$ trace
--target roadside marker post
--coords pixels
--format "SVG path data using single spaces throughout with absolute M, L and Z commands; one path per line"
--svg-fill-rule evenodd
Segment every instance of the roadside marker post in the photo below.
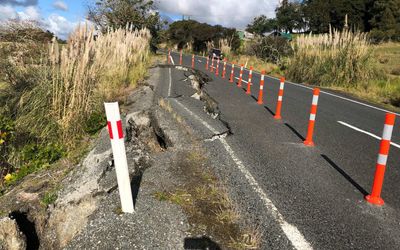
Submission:
M 264 82 L 265 74 L 265 70 L 262 70 L 261 73 L 260 87 L 258 99 L 257 103 L 261 105 L 263 104 L 263 94 Z
M 313 91 L 313 96 L 311 109 L 310 113 L 309 122 L 306 139 L 305 138 L 304 144 L 307 146 L 314 146 L 313 138 L 313 134 L 314 130 L 315 122 L 317 111 L 318 102 L 320 91 L 320 89 L 319 88 L 315 88 Z
M 195 56 L 196 55 L 192 54 L 192 68 L 194 68 L 195 60 Z
M 210 69 L 209 68 L 209 57 L 207 57 L 206 66 L 206 70 Z
M 222 74 L 222 78 L 225 79 L 226 73 L 226 69 L 227 61 L 225 57 L 224 62 L 223 70 Z
M 215 74 L 217 76 L 219 76 L 219 72 L 220 58 L 218 58 L 217 61 L 216 69 Z
M 118 101 L 113 103 L 104 103 L 106 113 L 108 130 L 111 142 L 112 149 L 114 161 L 116 172 L 122 211 L 125 213 L 134 213 L 134 208 L 131 187 L 127 161 L 123 134 L 122 123 L 120 115 Z
M 251 94 L 252 77 L 253 73 L 253 67 L 251 66 L 250 68 L 248 80 L 247 89 L 246 94 Z
M 212 56 L 212 60 L 210 72 L 214 72 L 214 59 Z
M 283 98 L 284 90 L 285 78 L 283 77 L 281 77 L 280 82 L 280 86 L 278 95 L 278 99 L 277 103 L 276 112 L 274 118 L 278 120 L 280 120 L 282 118 L 281 115 L 281 111 Z
M 383 131 L 382 139 L 381 140 L 379 153 L 377 161 L 375 174 L 372 189 L 371 194 L 365 196 L 366 201 L 372 204 L 380 206 L 384 204 L 384 200 L 381 198 L 381 194 L 384 178 L 385 171 L 389 152 L 390 148 L 392 133 L 395 121 L 396 115 L 392 113 L 387 113 L 385 119 L 385 123 Z
M 234 81 L 234 72 L 235 64 L 236 63 L 232 62 L 231 72 L 230 77 L 230 81 L 228 82 L 233 83 Z
M 242 85 L 243 70 L 244 66 L 242 63 L 241 65 L 239 78 L 238 87 L 241 87 Z
M 180 51 L 180 65 L 182 65 L 182 57 L 183 57 L 182 53 L 183 53 L 181 49 Z
M 171 51 L 169 48 L 168 53 L 167 58 L 168 56 L 167 60 L 167 63 L 170 64 L 171 64 Z

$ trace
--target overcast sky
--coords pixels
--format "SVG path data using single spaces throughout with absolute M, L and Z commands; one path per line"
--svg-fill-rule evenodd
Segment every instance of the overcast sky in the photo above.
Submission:
M 280 0 L 247 0 L 243 1 L 237 0 L 155 0 L 156 9 L 163 15 L 169 16 L 174 20 L 182 19 L 182 15 L 188 16 L 192 19 L 212 24 L 218 24 L 229 27 L 244 28 L 256 16 L 263 14 L 273 18 L 274 11 Z M 51 31 L 60 37 L 65 39 L 72 30 L 80 23 L 85 22 L 86 10 L 86 4 L 92 0 L 0 0 L 0 22 L 9 19 L 32 20 L 38 21 L 47 29 Z

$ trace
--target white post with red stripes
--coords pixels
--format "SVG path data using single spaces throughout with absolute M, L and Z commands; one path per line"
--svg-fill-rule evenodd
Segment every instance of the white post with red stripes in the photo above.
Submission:
M 263 104 L 263 94 L 264 84 L 265 70 L 263 70 L 262 72 L 261 70 L 261 74 L 260 87 L 259 94 L 257 103 L 261 105 Z
M 253 67 L 251 66 L 250 68 L 248 81 L 246 94 L 251 94 L 252 77 L 253 73 Z
M 217 76 L 219 76 L 219 70 L 220 62 L 220 58 L 218 58 L 217 61 L 216 69 L 215 74 Z
M 320 92 L 320 89 L 319 88 L 315 88 L 313 91 L 313 96 L 311 109 L 310 113 L 308 129 L 306 138 L 304 142 L 305 145 L 308 146 L 314 146 L 313 138 L 313 134 L 315 123 L 316 116 L 317 112 L 318 101 Z
M 231 72 L 230 77 L 230 81 L 228 82 L 233 83 L 234 81 L 234 72 L 235 64 L 236 63 L 232 62 Z
M 171 62 L 171 51 L 169 48 L 168 52 L 168 56 L 167 61 L 169 65 Z
M 226 69 L 227 61 L 225 57 L 224 62 L 224 64 L 223 68 L 222 77 L 224 80 L 226 73 Z
M 387 113 L 386 115 L 384 128 L 382 137 L 380 145 L 379 155 L 378 156 L 373 184 L 371 193 L 364 198 L 370 203 L 377 205 L 383 205 L 384 201 L 381 197 L 381 193 L 383 184 L 385 171 L 389 152 L 390 148 L 392 134 L 395 121 L 396 115 L 392 113 Z
M 240 87 L 242 86 L 243 74 L 244 65 L 242 63 L 241 65 L 240 72 L 238 84 L 237 86 Z
M 209 57 L 207 57 L 206 66 L 206 70 L 210 69 L 209 68 Z
M 181 48 L 180 53 L 180 65 L 182 65 L 183 52 Z
M 212 60 L 210 72 L 214 72 L 214 57 L 212 57 Z
M 122 123 L 120 115 L 118 101 L 113 103 L 104 103 L 107 119 L 107 124 L 110 137 L 114 161 L 116 172 L 121 204 L 122 211 L 125 213 L 133 213 L 134 211 L 133 199 L 131 189 L 130 180 L 127 161 L 123 134 Z
M 280 82 L 280 86 L 278 95 L 278 99 L 277 103 L 276 112 L 274 118 L 278 120 L 280 120 L 282 118 L 281 115 L 282 104 L 284 91 L 285 78 L 283 77 L 281 77 Z
M 196 55 L 192 54 L 192 68 L 194 68 L 195 64 L 195 56 Z

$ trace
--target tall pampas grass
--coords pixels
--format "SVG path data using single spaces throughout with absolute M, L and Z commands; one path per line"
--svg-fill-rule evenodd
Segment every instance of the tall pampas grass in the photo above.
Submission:
M 134 30 L 131 26 L 97 34 L 93 27 L 84 25 L 77 28 L 74 33 L 70 36 L 66 45 L 59 45 L 55 39 L 50 45 L 48 58 L 39 65 L 41 83 L 32 91 L 26 94 L 25 102 L 21 105 L 24 112 L 22 123 L 28 126 L 35 126 L 35 120 L 40 121 L 42 116 L 53 122 L 45 122 L 53 128 L 57 127 L 58 134 L 67 146 L 73 139 L 82 135 L 85 122 L 92 113 L 101 111 L 103 101 L 115 101 L 126 87 L 136 85 L 138 80 L 142 79 L 146 73 L 146 67 L 149 60 L 149 42 L 151 38 L 150 32 L 146 29 L 140 30 Z M 31 105 L 37 103 L 41 105 Z
M 289 61 L 287 74 L 292 79 L 296 81 L 307 82 L 315 85 L 330 86 L 341 86 L 345 87 L 358 84 L 358 83 L 372 79 L 377 73 L 374 67 L 371 48 L 367 38 L 367 34 L 346 30 L 342 31 L 334 30 L 326 34 L 318 35 L 308 34 L 310 35 L 299 35 L 292 44 L 294 55 Z

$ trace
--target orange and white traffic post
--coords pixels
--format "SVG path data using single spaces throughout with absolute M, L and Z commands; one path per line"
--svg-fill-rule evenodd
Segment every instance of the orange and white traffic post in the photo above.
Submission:
M 195 62 L 195 56 L 196 55 L 192 54 L 192 68 L 194 68 Z
M 230 81 L 228 82 L 233 83 L 234 81 L 234 72 L 235 64 L 233 61 L 232 64 L 230 76 Z
M 251 94 L 252 77 L 253 73 L 253 68 L 251 65 L 250 69 L 249 74 L 247 87 L 246 94 Z
M 182 65 L 182 60 L 183 54 L 181 53 L 183 53 L 181 49 L 180 51 L 180 65 Z
M 214 57 L 212 57 L 212 60 L 210 72 L 214 72 Z
M 371 193 L 364 198 L 370 203 L 376 205 L 383 205 L 384 201 L 381 197 L 381 193 L 383 184 L 385 171 L 389 152 L 390 148 L 392 133 L 395 121 L 396 116 L 392 113 L 387 113 L 386 115 L 384 128 L 382 137 L 380 145 L 379 155 L 378 156 L 373 184 Z
M 283 98 L 284 90 L 285 78 L 283 77 L 281 77 L 280 82 L 280 86 L 278 95 L 278 99 L 277 103 L 276 112 L 274 118 L 279 120 L 279 119 L 283 118 L 281 116 L 281 111 Z
M 227 61 L 225 57 L 224 62 L 224 66 L 223 67 L 222 78 L 224 79 L 226 75 L 226 69 Z
M 210 69 L 209 68 L 209 57 L 207 57 L 206 66 L 206 70 Z
M 242 63 L 241 65 L 240 72 L 238 84 L 238 87 L 241 87 L 242 86 L 243 74 L 244 65 Z
M 318 102 L 320 91 L 320 89 L 319 88 L 315 88 L 313 91 L 313 96 L 311 109 L 310 113 L 309 122 L 306 139 L 305 138 L 304 144 L 307 146 L 314 146 L 313 138 L 313 134 L 314 130 L 315 122 L 317 111 Z
M 260 87 L 258 99 L 257 103 L 261 105 L 263 104 L 263 94 L 264 84 L 265 70 L 262 70 L 261 73 Z
M 169 65 L 171 62 L 171 52 L 169 48 L 168 53 L 167 57 L 168 55 L 167 61 Z
M 217 61 L 216 69 L 215 74 L 217 76 L 219 76 L 219 72 L 220 58 L 218 58 Z
M 123 131 L 118 102 L 112 103 L 104 103 L 106 113 L 108 130 L 110 138 L 116 172 L 120 198 L 122 211 L 125 213 L 133 213 L 134 211 L 133 199 L 132 194 L 130 180 L 128 167 L 125 148 Z

